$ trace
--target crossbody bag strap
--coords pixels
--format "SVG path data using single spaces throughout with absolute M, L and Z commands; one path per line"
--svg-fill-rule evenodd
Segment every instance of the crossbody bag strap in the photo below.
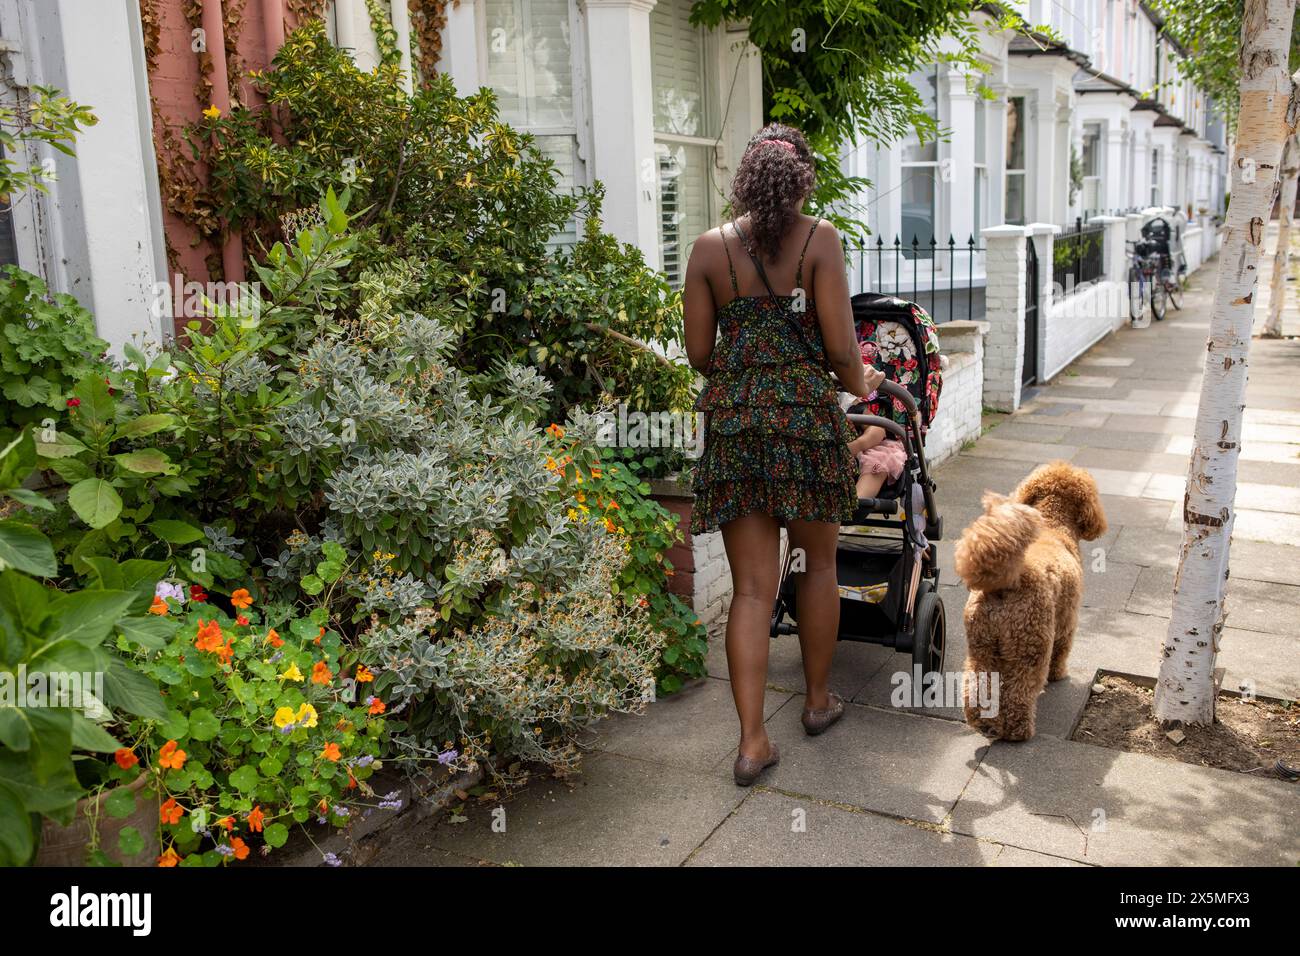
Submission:
M 759 257 L 755 253 L 751 247 L 747 237 L 737 222 L 733 220 L 733 225 L 747 254 L 753 263 L 760 278 L 773 302 L 774 307 L 780 310 L 793 327 L 801 343 L 811 359 L 821 368 L 829 370 L 824 351 L 820 353 L 811 346 L 806 339 L 804 327 L 783 307 L 774 291 Z

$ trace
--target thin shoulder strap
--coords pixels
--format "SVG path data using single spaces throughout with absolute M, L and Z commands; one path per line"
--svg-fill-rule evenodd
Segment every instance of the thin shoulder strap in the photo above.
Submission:
M 796 288 L 803 288 L 802 274 L 802 270 L 807 250 L 813 236 L 822 220 L 819 216 L 814 222 L 805 240 L 800 256 L 797 268 L 796 277 Z
M 720 229 L 720 233 L 726 254 L 728 263 L 730 279 L 734 295 L 739 296 L 738 284 L 733 262 L 727 241 L 724 224 Z M 732 225 L 735 225 L 733 221 Z
M 753 263 L 759 276 L 774 304 L 777 304 L 778 298 L 774 291 L 759 257 L 751 247 L 748 239 L 740 228 L 738 222 L 733 221 L 733 225 L 747 254 Z

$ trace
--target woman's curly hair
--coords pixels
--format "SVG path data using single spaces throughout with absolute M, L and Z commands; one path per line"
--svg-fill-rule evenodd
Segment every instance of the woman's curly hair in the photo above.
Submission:
M 815 162 L 803 134 L 795 128 L 775 123 L 763 128 L 751 138 L 741 159 L 731 186 L 731 202 L 736 216 L 748 214 L 750 221 L 749 235 L 758 254 L 771 261 L 779 255 L 781 242 L 811 191 L 815 180 Z

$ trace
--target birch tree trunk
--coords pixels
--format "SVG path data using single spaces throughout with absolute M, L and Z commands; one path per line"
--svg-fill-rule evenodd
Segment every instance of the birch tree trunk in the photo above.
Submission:
M 1290 233 L 1297 193 L 1297 179 L 1300 172 L 1300 139 L 1293 135 L 1286 140 L 1280 175 L 1281 180 L 1279 222 L 1271 283 L 1268 315 L 1261 336 L 1267 338 L 1280 338 L 1282 334 L 1281 316 L 1287 293 L 1287 279 L 1289 272 Z
M 1249 350 L 1262 239 L 1278 188 L 1278 172 L 1284 141 L 1295 132 L 1297 103 L 1287 65 L 1295 0 L 1245 0 L 1242 27 L 1240 105 L 1231 197 L 1219 267 L 1183 509 L 1184 525 L 1179 567 L 1175 578 L 1172 615 L 1163 647 L 1154 705 L 1154 716 L 1163 723 L 1211 724 L 1215 715 L 1214 665 L 1225 617 L 1224 603 Z

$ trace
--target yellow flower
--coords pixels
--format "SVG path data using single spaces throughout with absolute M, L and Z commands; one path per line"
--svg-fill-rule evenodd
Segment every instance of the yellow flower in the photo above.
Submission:
M 220 109 L 213 104 L 206 109 L 202 111 L 202 115 L 208 118 L 214 120 L 220 117 L 221 113 Z
M 281 680 L 291 680 L 301 682 L 306 680 L 296 664 L 290 664 L 290 666 L 280 677 Z
M 291 724 L 295 723 L 295 714 L 291 707 L 281 707 L 276 710 L 274 717 L 274 722 L 277 727 L 282 728 Z
M 313 728 L 317 726 L 317 712 L 311 704 L 303 703 L 295 716 L 295 722 L 302 726 L 309 728 Z
M 578 515 L 575 509 L 569 507 L 567 514 L 568 518 L 573 521 L 578 520 Z

